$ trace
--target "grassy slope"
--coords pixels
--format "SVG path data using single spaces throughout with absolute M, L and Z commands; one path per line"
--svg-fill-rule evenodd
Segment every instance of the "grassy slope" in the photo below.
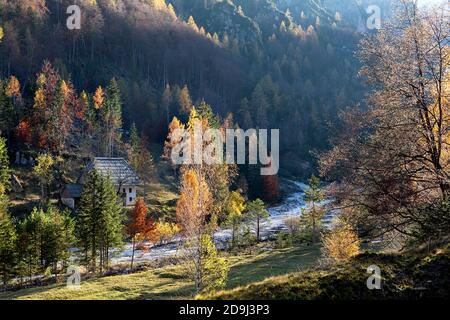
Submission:
M 171 299 L 192 298 L 194 294 L 194 288 L 192 282 L 183 275 L 181 266 L 169 266 L 161 268 L 127 275 L 119 275 L 90 280 L 82 281 L 81 288 L 77 290 L 67 288 L 64 284 L 20 290 L 20 291 L 0 293 L 0 299 Z M 237 286 L 263 280 L 267 277 L 289 273 L 307 268 L 315 264 L 319 255 L 319 247 L 298 247 L 300 248 L 263 251 L 259 253 L 234 256 L 229 256 L 228 260 L 232 267 L 229 275 L 228 288 L 233 288 Z
M 200 297 L 200 299 L 305 299 L 410 299 L 429 298 L 448 299 L 450 295 L 450 277 L 448 272 L 450 268 L 450 247 L 448 246 L 428 254 L 421 254 L 413 253 L 400 255 L 390 254 L 375 254 L 365 253 L 355 258 L 351 262 L 336 269 L 328 271 L 315 271 L 299 272 L 271 278 L 245 286 Z M 373 264 L 377 265 L 381 268 L 382 284 L 382 290 L 369 290 L 365 284 L 369 275 L 366 271 L 368 266 Z

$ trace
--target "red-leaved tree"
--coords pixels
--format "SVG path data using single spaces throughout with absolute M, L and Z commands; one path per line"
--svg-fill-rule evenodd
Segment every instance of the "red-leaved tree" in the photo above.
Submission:
M 151 241 L 155 240 L 155 221 L 151 218 L 147 218 L 148 209 L 143 198 L 138 198 L 134 207 L 131 213 L 130 221 L 127 226 L 127 234 L 131 237 L 132 241 L 132 250 L 131 269 L 133 268 L 134 258 L 136 248 L 141 242 L 146 240 Z

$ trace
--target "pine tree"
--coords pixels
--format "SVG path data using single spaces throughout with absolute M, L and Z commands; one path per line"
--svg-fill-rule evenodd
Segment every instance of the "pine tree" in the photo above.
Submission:
M 264 90 L 259 83 L 255 88 L 252 94 L 251 103 L 252 112 L 256 113 L 257 124 L 258 128 L 268 129 L 269 123 L 267 114 L 269 106 L 266 95 L 265 96 Z
M 170 17 L 174 20 L 177 20 L 177 16 L 174 8 L 172 4 L 170 2 L 167 7 Z
M 335 19 L 336 24 L 337 23 L 342 21 L 342 16 L 340 12 L 338 11 L 336 11 L 334 21 Z
M 224 33 L 222 41 L 222 44 L 224 48 L 229 48 L 230 45 L 230 41 L 227 33 Z
M 18 272 L 22 275 L 27 271 L 30 278 L 36 273 L 41 273 L 49 269 L 53 270 L 56 279 L 59 272 L 58 266 L 64 266 L 67 262 L 70 256 L 69 248 L 74 244 L 74 221 L 70 216 L 69 212 L 61 211 L 53 207 L 49 207 L 47 211 L 39 210 L 35 208 L 27 218 L 20 223 L 19 230 L 19 251 L 21 263 L 18 265 L 25 265 L 24 270 Z
M 187 85 L 184 85 L 180 92 L 178 99 L 179 106 L 179 110 L 180 114 L 185 116 L 189 114 L 193 106 L 193 105 Z
M 169 84 L 167 84 L 163 92 L 161 99 L 161 106 L 164 111 L 166 118 L 167 125 L 169 125 L 171 112 L 172 98 L 172 92 L 171 88 Z
M 97 110 L 102 108 L 103 107 L 104 99 L 104 92 L 101 86 L 98 86 L 93 96 L 93 99 L 94 105 Z
M 33 169 L 33 171 L 39 179 L 41 190 L 41 208 L 45 205 L 48 199 L 49 189 L 50 189 L 50 185 L 54 178 L 53 171 L 55 160 L 51 155 L 47 154 L 41 154 L 36 159 L 37 163 Z
M 249 107 L 249 102 L 247 98 L 244 98 L 241 102 L 240 107 L 238 112 L 242 127 L 242 128 L 247 129 L 251 128 L 253 127 L 253 123 Z
M 239 192 L 234 191 L 230 193 L 225 209 L 227 215 L 227 219 L 224 223 L 232 228 L 232 244 L 233 248 L 236 245 L 238 233 L 241 225 L 243 221 L 243 216 L 242 214 L 245 209 L 245 200 Z
M 137 132 L 136 124 L 133 122 L 130 129 L 130 145 L 132 149 L 133 153 L 137 153 L 138 149 L 140 145 L 140 140 L 139 136 Z
M 248 215 L 253 219 L 254 219 L 256 226 L 256 235 L 257 241 L 260 241 L 260 224 L 262 220 L 269 217 L 269 213 L 266 209 L 264 202 L 260 199 L 256 199 L 248 204 L 247 207 Z
M 303 210 L 301 218 L 301 222 L 304 228 L 311 230 L 312 236 L 312 242 L 315 243 L 317 242 L 318 233 L 321 223 L 322 218 L 325 214 L 325 211 L 321 203 L 325 198 L 324 194 L 320 188 L 320 179 L 313 175 L 309 180 L 309 186 L 305 193 L 305 200 L 307 203 L 307 207 Z
M 218 34 L 215 32 L 214 33 L 212 37 L 212 40 L 214 44 L 219 46 L 220 44 L 220 42 Z
M 10 76 L 8 80 L 4 81 L 0 79 L 0 133 L 6 134 L 9 142 L 10 140 L 12 131 L 17 124 L 16 120 L 17 116 L 17 107 L 21 101 L 21 97 L 20 84 L 16 77 Z
M 102 151 L 103 155 L 111 157 L 114 153 L 115 145 L 120 142 L 120 135 L 118 132 L 122 125 L 122 105 L 120 91 L 117 81 L 113 78 L 110 82 L 109 86 L 107 87 L 104 102 L 100 112 L 101 116 L 102 132 L 103 149 Z
M 280 23 L 279 30 L 280 33 L 285 33 L 287 32 L 287 28 L 285 23 L 284 20 Z
M 1 190 L 5 191 L 9 188 L 10 184 L 10 176 L 9 161 L 7 149 L 6 144 L 6 139 L 0 137 L 0 192 Z
M 100 272 L 103 272 L 104 268 L 108 266 L 109 262 L 109 253 L 110 249 L 122 245 L 122 222 L 123 218 L 122 211 L 122 206 L 118 198 L 116 191 L 109 178 L 101 176 L 96 170 L 92 170 L 88 175 L 80 202 L 79 212 L 77 217 L 76 230 L 80 244 L 84 251 L 85 257 L 85 263 L 90 266 L 95 273 L 97 269 L 97 262 L 99 262 Z
M 0 274 L 1 274 L 3 280 L 3 284 L 7 285 L 8 281 L 13 274 L 17 262 L 16 245 L 17 236 L 15 227 L 8 213 L 4 213 L 0 212 Z M 0 202 L 6 200 L 4 198 L 2 201 L 2 196 L 0 193 Z M 2 210 L 3 205 L 0 203 L 0 211 Z
M 193 17 L 194 16 L 189 16 L 187 23 L 189 27 L 191 27 L 195 32 L 199 32 L 199 29 Z
M 202 271 L 201 276 L 201 280 L 196 291 L 200 291 L 206 293 L 210 292 L 214 290 L 218 290 L 223 289 L 226 285 L 228 277 L 229 268 L 230 268 L 227 262 L 224 258 L 220 258 L 213 240 L 212 236 L 206 234 L 201 237 L 201 267 Z

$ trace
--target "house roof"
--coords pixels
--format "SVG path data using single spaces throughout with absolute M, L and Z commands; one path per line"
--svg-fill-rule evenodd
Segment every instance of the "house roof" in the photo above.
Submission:
M 117 186 L 120 185 L 126 186 L 127 185 L 138 185 L 141 183 L 139 178 L 137 174 L 124 158 L 116 158 L 96 157 L 86 166 L 85 172 L 88 172 L 94 169 L 100 174 L 104 176 L 109 176 L 113 184 Z
M 84 187 L 80 184 L 66 184 L 62 190 L 61 193 L 61 198 L 80 198 L 82 194 L 83 188 Z

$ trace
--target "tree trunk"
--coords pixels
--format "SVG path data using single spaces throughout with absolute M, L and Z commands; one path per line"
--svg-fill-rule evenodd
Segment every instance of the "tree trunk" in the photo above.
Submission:
M 130 268 L 132 272 L 133 269 L 134 258 L 135 252 L 135 243 L 136 243 L 134 238 L 133 237 L 132 244 L 132 251 L 131 264 Z
M 257 242 L 260 242 L 260 218 L 258 214 L 257 219 Z

